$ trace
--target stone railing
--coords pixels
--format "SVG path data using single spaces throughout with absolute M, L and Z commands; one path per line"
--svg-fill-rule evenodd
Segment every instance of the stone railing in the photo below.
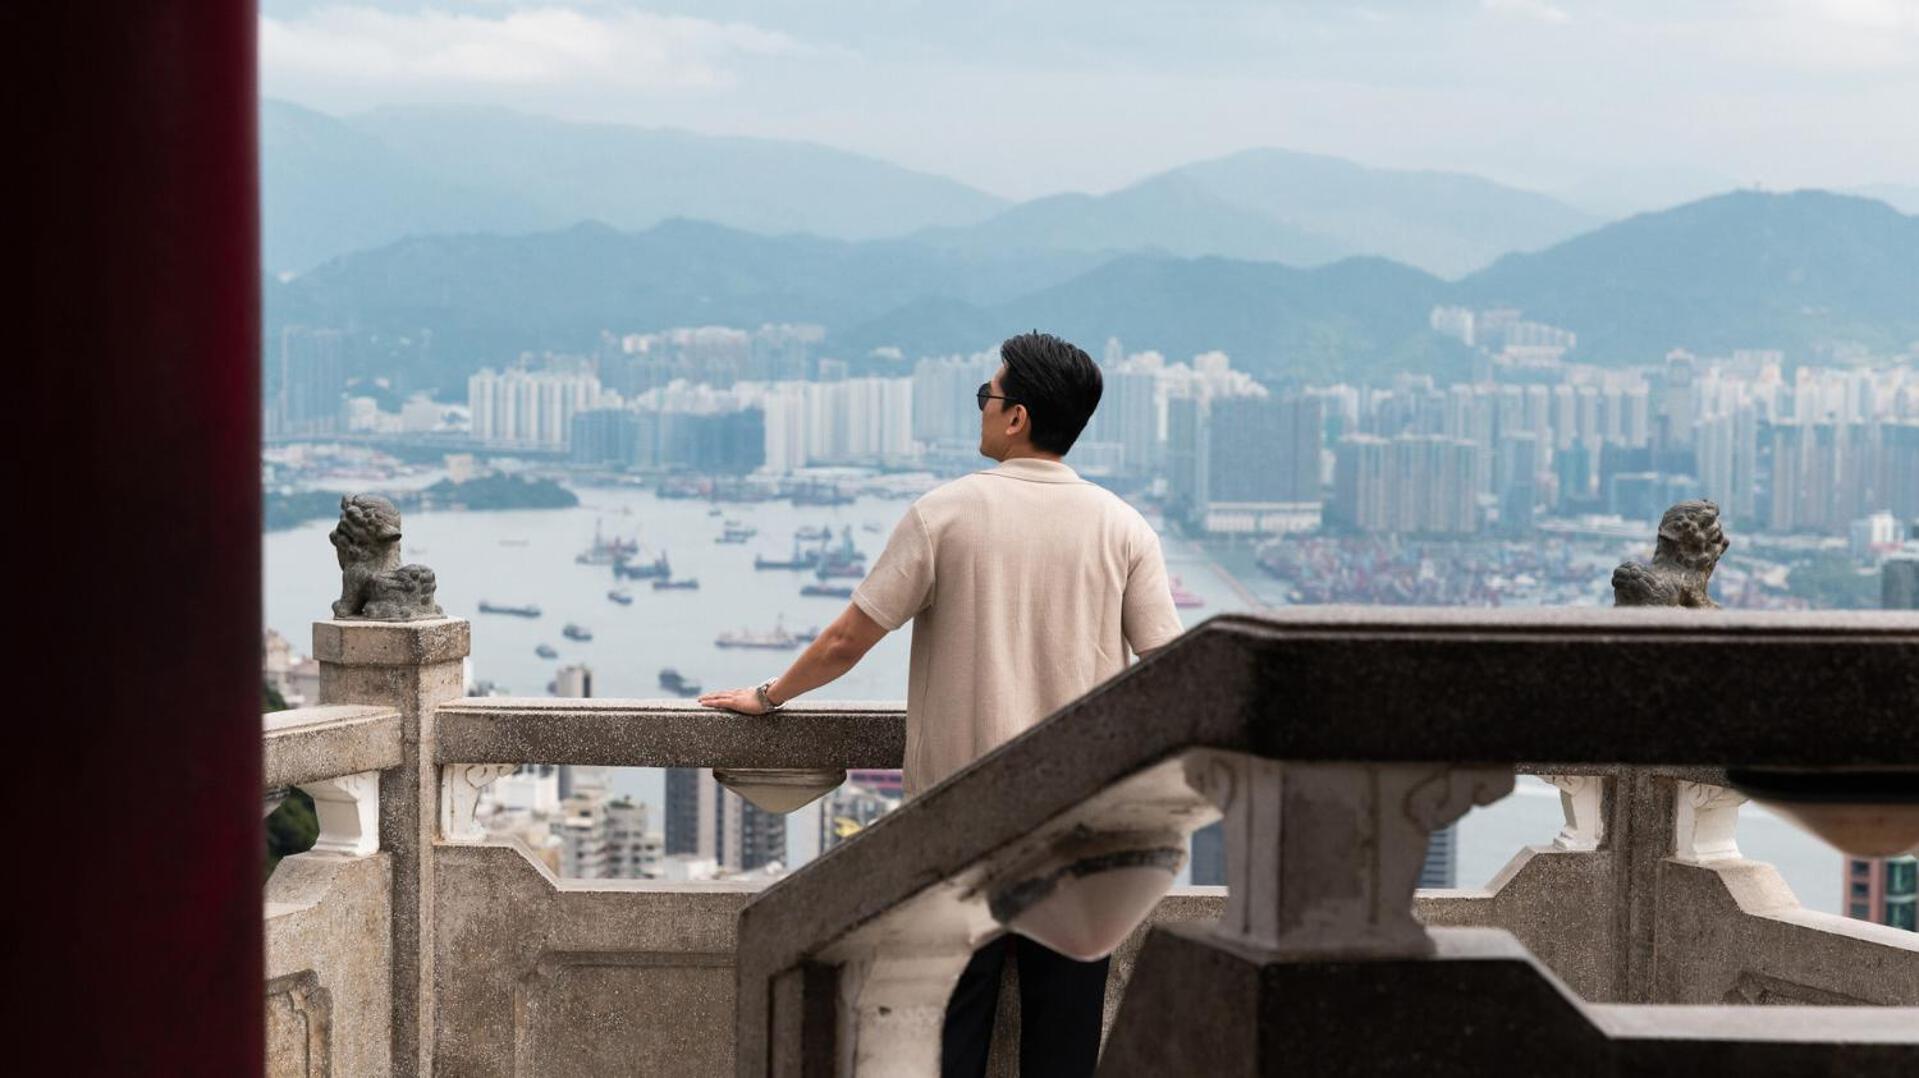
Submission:
M 1770 868 L 1739 859 L 1730 826 L 1737 802 L 1714 767 L 1919 769 L 1919 618 L 1901 615 L 1700 615 L 1685 610 L 1487 612 L 1319 608 L 1271 619 L 1217 618 L 894 813 L 830 856 L 803 868 L 751 902 L 740 918 L 737 1074 L 935 1074 L 944 1001 L 973 947 L 1008 927 L 1095 953 L 1132 930 L 1172 872 L 1159 853 L 1223 814 L 1230 894 L 1218 923 L 1152 929 L 1104 1048 L 1102 1074 L 1271 1074 L 1286 1061 L 1311 1060 L 1316 1073 L 1373 1073 L 1390 1066 L 1446 1073 L 1499 1073 L 1519 1060 L 1555 1072 L 1914 1073 L 1919 1056 L 1919 935 L 1801 910 Z M 1487 890 L 1413 893 L 1430 833 L 1506 793 L 1522 767 L 1555 776 L 1568 824 L 1554 845 L 1525 850 Z
M 473 822 L 481 790 L 520 763 L 818 770 L 898 766 L 903 722 L 896 705 L 801 705 L 769 721 L 654 701 L 458 698 L 469 627 L 459 620 L 316 623 L 323 706 L 266 716 L 268 791 L 298 786 L 314 797 L 324 834 L 313 852 L 285 859 L 266 888 L 272 1074 L 745 1074 L 841 1057 L 869 1073 L 913 1073 L 956 967 L 972 944 L 998 930 L 988 900 L 1092 841 L 1118 834 L 1170 842 L 1226 812 L 1234 888 L 1193 888 L 1158 899 L 1118 949 L 1107 1007 L 1116 1067 L 1131 1036 L 1121 1002 L 1150 928 L 1224 920 L 1223 938 L 1282 954 L 1351 953 L 1400 957 L 1429 938 L 1397 905 L 1481 957 L 1518 945 L 1459 926 L 1506 929 L 1559 978 L 1554 991 L 1582 996 L 1574 1016 L 1616 1041 L 1643 1020 L 1626 1004 L 1721 1001 L 1915 1004 L 1919 936 L 1800 910 L 1769 867 L 1737 859 L 1719 763 L 1869 764 L 1918 758 L 1881 691 L 1912 690 L 1910 668 L 1884 665 L 1887 647 L 1911 661 L 1919 626 L 1898 620 L 1716 618 L 1711 632 L 1655 614 L 1477 618 L 1423 611 L 1316 611 L 1277 622 L 1221 618 L 761 895 L 761 884 L 559 879 L 516 844 L 487 837 Z M 1568 827 L 1552 845 L 1525 849 L 1488 889 L 1410 893 L 1428 829 L 1503 790 L 1515 768 L 1551 774 L 1564 792 Z M 1351 866 L 1355 820 L 1368 820 L 1372 867 Z M 1002 1022 L 995 1071 L 1008 1074 L 1018 1023 Z M 1874 745 L 1849 735 L 1881 723 Z
M 334 621 L 315 623 L 323 706 L 266 716 L 268 810 L 294 785 L 314 796 L 323 831 L 314 851 L 284 859 L 267 885 L 270 1074 L 598 1075 L 612 1073 L 722 1074 L 733 1070 L 736 917 L 764 883 L 559 879 L 515 842 L 487 836 L 474 816 L 485 787 L 524 763 L 829 771 L 900 766 L 904 742 L 903 712 L 897 704 L 800 704 L 769 720 L 712 711 L 681 701 L 459 697 L 459 670 L 469 642 L 466 622 L 441 619 L 406 623 Z M 1168 896 L 1156 917 L 1167 922 L 1211 918 L 1221 905 L 1217 888 Z M 1108 1007 L 1116 1009 L 1123 976 L 1117 976 Z
M 265 809 L 269 814 L 293 787 L 312 797 L 320 831 L 312 851 L 283 860 L 267 883 L 265 921 L 267 968 L 267 1043 L 274 1074 L 381 1074 L 391 1070 L 391 857 L 380 850 L 379 789 L 381 773 L 397 768 L 403 759 L 400 712 L 377 706 L 327 706 L 268 714 L 265 718 Z

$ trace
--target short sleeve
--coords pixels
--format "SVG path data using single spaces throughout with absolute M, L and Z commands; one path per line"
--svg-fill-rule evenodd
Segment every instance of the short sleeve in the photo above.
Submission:
M 917 507 L 909 508 L 893 531 L 883 551 L 853 595 L 852 602 L 888 632 L 898 629 L 930 604 L 934 583 L 934 558 L 931 541 Z
M 1124 592 L 1122 610 L 1122 631 L 1128 645 L 1136 655 L 1151 651 L 1170 643 L 1185 631 L 1174 605 L 1158 535 L 1142 520 L 1139 529 L 1142 534 L 1135 540 L 1135 555 L 1130 566 Z

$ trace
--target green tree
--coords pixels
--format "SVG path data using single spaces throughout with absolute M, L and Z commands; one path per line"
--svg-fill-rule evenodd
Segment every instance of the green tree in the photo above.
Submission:
M 311 798 L 299 789 L 290 789 L 286 798 L 266 819 L 267 864 L 265 873 L 270 877 L 281 858 L 310 850 L 317 838 L 319 829 Z M 288 709 L 285 700 L 271 683 L 263 683 L 263 710 L 268 713 Z

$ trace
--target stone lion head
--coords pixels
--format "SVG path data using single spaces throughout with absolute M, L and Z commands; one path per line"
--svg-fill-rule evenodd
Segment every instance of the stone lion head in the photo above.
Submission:
M 1659 526 L 1656 556 L 1695 570 L 1709 570 L 1730 545 L 1720 525 L 1718 505 L 1708 500 L 1694 500 L 1674 504 L 1663 516 Z
M 341 518 L 328 538 L 338 550 L 342 566 L 356 562 L 379 562 L 384 552 L 393 548 L 401 538 L 401 515 L 390 501 L 380 496 L 360 494 L 344 496 L 341 502 Z

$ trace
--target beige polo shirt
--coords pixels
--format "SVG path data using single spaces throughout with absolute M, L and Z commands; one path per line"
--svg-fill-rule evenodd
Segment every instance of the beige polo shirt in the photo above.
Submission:
M 1109 491 L 1082 479 L 1064 463 L 1021 457 L 944 485 L 919 498 L 908 510 L 851 601 L 890 632 L 912 619 L 904 788 L 908 796 L 916 795 L 1125 669 L 1129 647 L 1135 654 L 1163 646 L 1183 632 L 1172 599 L 1157 535 L 1137 511 Z

